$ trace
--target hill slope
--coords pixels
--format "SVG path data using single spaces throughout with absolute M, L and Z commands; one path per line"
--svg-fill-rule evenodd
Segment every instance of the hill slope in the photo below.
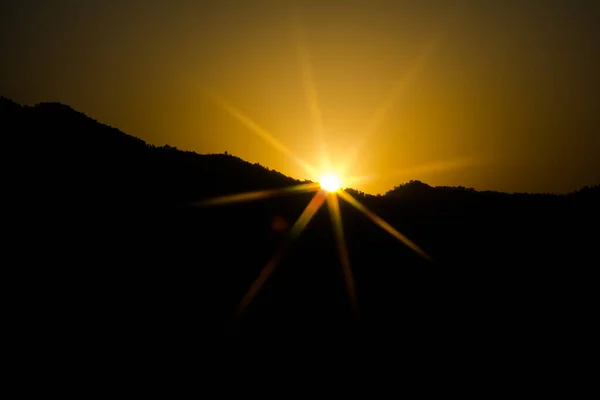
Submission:
M 586 188 L 566 196 L 480 192 L 463 188 L 435 188 L 415 181 L 399 186 L 382 196 L 370 196 L 350 189 L 346 190 L 422 247 L 436 261 L 429 264 L 344 202 L 340 208 L 361 311 L 360 322 L 353 322 L 328 211 L 324 206 L 285 254 L 278 269 L 232 331 L 229 324 L 234 308 L 267 261 L 276 253 L 312 195 L 299 194 L 216 208 L 191 207 L 193 201 L 217 195 L 290 186 L 301 182 L 229 155 L 200 155 L 167 147 L 156 147 L 93 120 L 61 104 L 47 103 L 25 108 L 3 97 L 0 101 L 0 124 L 6 144 L 4 155 L 10 164 L 8 197 L 14 208 L 8 217 L 12 232 L 11 249 L 16 255 L 10 269 L 18 275 L 14 285 L 43 324 L 61 331 L 76 325 L 83 333 L 74 340 L 96 357 L 122 356 L 124 350 L 153 365 L 144 349 L 151 344 L 162 363 L 172 359 L 171 351 L 196 354 L 210 352 L 266 357 L 270 348 L 273 359 L 305 360 L 316 355 L 324 363 L 353 358 L 400 351 L 403 369 L 426 371 L 458 362 L 495 368 L 520 358 L 548 372 L 577 361 L 566 343 L 585 353 L 595 331 L 589 317 L 596 297 L 598 225 L 599 187 Z M 87 344 L 101 336 L 106 340 L 92 349 Z

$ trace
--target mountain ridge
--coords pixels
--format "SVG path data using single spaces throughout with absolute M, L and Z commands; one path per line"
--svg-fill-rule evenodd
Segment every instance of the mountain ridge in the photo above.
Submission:
M 69 106 L 58 102 L 42 102 L 31 106 L 21 105 L 3 96 L 0 96 L 0 114 L 14 124 L 23 123 L 25 118 L 39 118 L 50 124 L 55 124 L 50 128 L 59 129 L 61 123 L 71 125 L 67 131 L 70 135 L 61 141 L 66 142 L 77 137 L 72 130 L 77 129 L 88 129 L 92 131 L 86 134 L 94 134 L 93 138 L 87 138 L 87 144 L 99 145 L 104 141 L 111 139 L 114 145 L 118 139 L 122 147 L 127 141 L 132 149 L 137 146 L 140 152 L 145 145 L 147 150 L 170 151 L 178 152 L 179 156 L 188 158 L 199 157 L 214 158 L 228 156 L 231 162 L 243 162 L 248 168 L 262 167 L 265 173 L 277 178 L 282 183 L 292 185 L 301 183 L 302 181 L 256 163 L 253 164 L 227 152 L 202 154 L 194 151 L 182 150 L 168 145 L 160 146 L 154 146 L 141 139 L 126 133 L 117 128 L 104 124 Z M 597 193 L 600 187 L 600 183 L 592 186 L 586 186 L 565 194 L 504 192 L 485 190 L 476 190 L 472 188 L 443 186 L 431 186 L 420 181 L 412 180 L 395 186 L 383 194 L 374 195 L 350 188 L 346 188 L 352 193 L 362 197 L 403 196 L 401 195 L 413 196 L 418 192 L 425 194 L 433 189 L 436 193 L 452 191 L 493 195 L 520 195 L 567 196 L 582 192 L 592 191 Z M 12 129 L 20 129 L 13 125 Z M 94 138 L 97 142 L 91 143 Z M 59 115 L 65 119 L 60 119 Z M 310 182 L 306 180 L 302 182 Z
M 0 128 L 7 143 L 2 152 L 9 164 L 4 227 L 8 235 L 6 264 L 16 309 L 35 324 L 29 331 L 34 344 L 40 331 L 62 353 L 56 357 L 82 354 L 100 368 L 128 355 L 139 372 L 190 362 L 245 362 L 258 359 L 292 367 L 304 362 L 360 368 L 366 373 L 383 354 L 401 361 L 405 370 L 427 375 L 455 369 L 458 363 L 469 365 L 470 377 L 505 372 L 505 365 L 527 377 L 534 368 L 546 374 L 585 364 L 577 355 L 586 354 L 598 336 L 593 319 L 596 301 L 598 227 L 600 220 L 598 185 L 565 195 L 539 195 L 480 192 L 466 188 L 434 188 L 416 180 L 397 186 L 385 195 L 373 196 L 351 189 L 345 190 L 372 211 L 367 215 L 343 200 L 339 202 L 340 221 L 333 221 L 326 205 L 319 209 L 300 234 L 293 227 L 307 209 L 314 193 L 298 193 L 215 207 L 195 206 L 198 200 L 248 191 L 278 189 L 303 183 L 262 166 L 225 154 L 200 155 L 166 146 L 156 147 L 55 104 L 29 109 L 0 98 Z M 234 311 L 267 264 L 278 267 L 240 317 Z M 431 257 L 429 262 L 391 235 L 389 226 L 406 236 Z M 346 283 L 348 265 L 355 280 L 357 307 L 351 303 Z M 341 246 L 333 226 L 342 227 L 344 242 Z M 519 366 L 513 361 L 524 354 L 531 360 Z M 345 248 L 347 265 L 339 253 Z

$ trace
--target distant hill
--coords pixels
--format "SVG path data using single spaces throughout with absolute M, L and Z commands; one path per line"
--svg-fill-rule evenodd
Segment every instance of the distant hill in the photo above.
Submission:
M 232 155 L 220 154 L 201 155 L 169 146 L 157 147 L 94 120 L 68 106 L 57 103 L 42 103 L 31 107 L 19 105 L 5 98 L 0 98 L 0 119 L 4 136 L 10 137 L 17 149 L 28 154 L 28 167 L 38 166 L 27 179 L 35 179 L 39 184 L 66 185 L 60 189 L 106 194 L 106 190 L 118 191 L 121 202 L 130 196 L 137 201 L 142 197 L 180 202 L 223 193 L 232 193 L 252 190 L 276 188 L 297 184 L 296 180 L 257 164 L 252 164 Z
M 0 97 L 0 121 L 5 137 L 21 150 L 30 153 L 45 168 L 36 171 L 33 175 L 54 174 L 52 181 L 66 182 L 70 180 L 84 186 L 93 185 L 99 191 L 102 185 L 109 184 L 126 192 L 141 190 L 140 185 L 148 185 L 143 189 L 154 196 L 161 196 L 163 191 L 170 190 L 169 197 L 180 200 L 189 200 L 211 195 L 285 187 L 302 182 L 258 164 L 252 164 L 232 155 L 224 154 L 199 154 L 169 146 L 156 147 L 117 129 L 101 123 L 61 103 L 41 103 L 34 106 L 22 106 L 4 97 Z M 507 195 L 495 192 L 478 192 L 473 189 L 458 187 L 433 187 L 418 181 L 412 181 L 395 187 L 382 196 L 405 199 L 444 196 L 485 195 Z M 590 195 L 598 193 L 600 185 L 578 191 L 578 195 Z M 349 188 L 351 193 L 361 197 L 376 197 Z
M 451 373 L 463 362 L 470 380 L 504 371 L 508 362 L 513 373 L 572 373 L 598 336 L 594 321 L 600 217 L 600 186 L 586 187 L 567 195 L 497 193 L 461 187 L 433 187 L 417 180 L 404 183 L 377 197 L 350 188 L 345 190 L 424 249 L 435 262 L 424 260 L 344 201 L 340 204 L 345 241 L 355 280 L 361 320 L 353 320 L 328 208 L 323 206 L 303 232 L 288 247 L 276 271 L 240 320 L 231 328 L 233 310 L 267 262 L 278 252 L 313 194 L 297 194 L 220 207 L 194 207 L 197 200 L 219 195 L 292 186 L 303 182 L 228 154 L 201 155 L 167 146 L 155 147 L 61 104 L 44 103 L 28 107 L 0 97 L 0 126 L 5 164 L 4 199 L 9 201 L 5 209 L 5 270 L 15 275 L 8 281 L 23 312 L 59 344 L 91 359 L 112 362 L 128 355 L 138 370 L 181 365 L 183 358 L 221 360 L 270 360 L 275 363 L 337 365 L 370 368 L 384 355 L 402 366 L 405 376 Z M 33 343 L 40 328 L 30 329 Z

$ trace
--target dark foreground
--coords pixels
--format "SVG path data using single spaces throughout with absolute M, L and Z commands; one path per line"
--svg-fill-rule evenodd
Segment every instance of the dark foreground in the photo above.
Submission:
M 239 319 L 234 317 L 236 306 L 266 263 L 286 240 L 286 233 L 313 195 L 293 195 L 242 204 L 208 208 L 190 207 L 192 201 L 216 195 L 298 184 L 290 178 L 226 155 L 201 156 L 166 148 L 154 148 L 56 104 L 31 109 L 3 102 L 2 121 L 18 144 L 8 158 L 19 166 L 11 176 L 8 254 L 9 311 L 18 317 L 17 330 L 25 343 L 22 360 L 34 360 L 37 366 L 82 380 L 97 379 L 110 383 L 118 379 L 213 376 L 255 376 L 259 385 L 276 373 L 309 380 L 316 372 L 326 372 L 330 380 L 343 379 L 345 387 L 389 374 L 398 385 L 421 383 L 429 388 L 447 382 L 468 387 L 506 388 L 526 383 L 530 386 L 575 388 L 592 379 L 589 363 L 597 357 L 598 207 L 598 186 L 565 196 L 510 195 L 450 188 L 436 189 L 414 182 L 401 192 L 380 197 L 356 197 L 431 254 L 434 262 L 425 261 L 344 202 L 340 208 L 357 291 L 358 313 L 350 305 L 327 207 L 323 207 L 288 250 L 278 268 Z
M 459 376 L 507 380 L 575 376 L 581 380 L 596 346 L 597 278 L 592 242 L 566 225 L 518 226 L 506 221 L 486 230 L 428 225 L 422 242 L 437 262 L 432 264 L 419 258 L 349 209 L 343 209 L 350 257 L 356 282 L 360 313 L 357 320 L 349 302 L 325 207 L 290 249 L 278 269 L 240 318 L 234 318 L 235 307 L 259 272 L 284 239 L 263 224 L 261 211 L 277 208 L 263 204 L 206 211 L 183 210 L 152 218 L 132 212 L 114 219 L 97 211 L 77 216 L 96 214 L 84 221 L 65 220 L 65 213 L 38 232 L 48 238 L 25 256 L 30 264 L 24 277 L 22 299 L 31 306 L 27 319 L 37 328 L 29 333 L 48 341 L 46 350 L 57 351 L 73 363 L 147 372 L 188 370 L 188 365 L 218 371 L 254 373 L 272 368 L 298 368 L 303 371 L 343 368 L 363 375 L 379 369 L 399 371 L 404 377 Z M 59 225 L 64 233 L 54 231 Z

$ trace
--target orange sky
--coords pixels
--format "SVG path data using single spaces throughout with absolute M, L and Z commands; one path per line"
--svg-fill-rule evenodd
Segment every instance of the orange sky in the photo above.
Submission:
M 321 140 L 314 130 L 322 125 L 322 137 L 334 166 L 344 162 L 354 147 L 357 155 L 347 174 L 378 177 L 351 185 L 371 193 L 381 193 L 412 178 L 434 185 L 459 185 L 501 191 L 564 192 L 600 182 L 600 77 L 600 50 L 596 41 L 600 34 L 600 6 L 595 1 L 507 0 L 502 2 L 464 1 L 357 1 L 173 1 L 167 2 L 132 0 L 113 2 L 64 0 L 51 2 L 8 0 L 0 5 L 0 44 L 4 60 L 0 64 L 0 94 L 27 105 L 42 101 L 61 101 L 105 123 L 157 145 L 167 144 L 200 153 L 228 152 L 252 162 L 257 162 L 299 179 L 314 178 L 208 98 L 209 90 L 258 123 L 299 157 L 318 165 Z M 317 100 L 310 109 L 307 93 Z

